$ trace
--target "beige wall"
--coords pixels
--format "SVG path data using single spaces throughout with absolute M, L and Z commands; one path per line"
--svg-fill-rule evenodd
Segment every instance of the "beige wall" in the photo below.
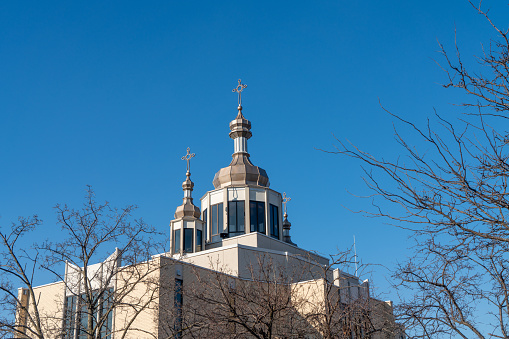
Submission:
M 64 287 L 64 282 L 57 282 L 34 288 L 34 295 L 37 305 L 38 305 L 37 310 L 39 313 L 40 322 L 43 333 L 45 334 L 47 338 L 57 338 L 61 332 L 63 321 Z M 34 323 L 36 322 L 36 309 L 33 302 L 32 296 L 29 295 L 28 290 L 26 290 L 28 294 L 26 294 L 29 313 L 24 315 L 18 313 L 17 316 L 18 322 L 24 318 L 26 326 L 32 329 L 35 329 Z M 30 330 L 26 330 L 27 337 L 32 337 Z
M 157 315 L 159 308 L 159 300 L 161 285 L 160 275 L 163 271 L 160 257 L 150 261 L 151 262 L 142 263 L 132 267 L 125 267 L 121 268 L 121 272 L 117 275 L 115 291 L 115 295 L 117 306 L 114 311 L 114 338 L 119 338 L 127 331 L 126 338 L 158 338 L 158 330 Z
M 324 330 L 323 319 L 309 315 L 325 314 L 327 309 L 332 310 L 331 305 L 337 305 L 342 284 L 332 285 L 327 283 L 320 266 L 298 257 L 239 245 L 199 255 L 195 254 L 181 260 L 160 256 L 148 262 L 131 267 L 122 267 L 116 279 L 116 293 L 118 305 L 114 312 L 114 339 L 120 338 L 123 332 L 127 331 L 127 338 L 168 338 L 174 336 L 175 311 L 174 309 L 175 285 L 176 278 L 183 280 L 183 328 L 194 328 L 201 323 L 203 312 L 214 312 L 214 305 L 203 301 L 199 296 L 207 295 L 211 298 L 220 294 L 218 286 L 222 284 L 238 284 L 245 288 L 251 283 L 258 284 L 249 280 L 259 272 L 269 274 L 269 278 L 281 279 L 290 276 L 302 282 L 290 284 L 292 305 L 299 317 L 292 316 L 294 321 L 298 318 L 302 327 L 303 322 L 319 337 L 318 333 Z M 64 283 L 60 282 L 35 288 L 36 297 L 40 302 L 40 307 L 44 328 L 49 338 L 55 338 L 62 325 L 64 294 Z M 399 338 L 395 336 L 401 328 L 395 324 L 391 305 L 371 298 L 370 313 L 375 326 L 385 329 L 374 335 L 372 339 Z M 334 311 L 339 319 L 342 315 L 339 308 Z M 238 277 L 229 277 L 222 273 L 232 274 Z M 305 277 L 311 278 L 304 282 Z

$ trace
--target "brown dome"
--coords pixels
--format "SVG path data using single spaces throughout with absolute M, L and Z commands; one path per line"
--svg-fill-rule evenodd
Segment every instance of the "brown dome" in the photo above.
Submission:
M 229 166 L 221 169 L 216 173 L 213 180 L 213 184 L 215 189 L 231 186 L 242 185 L 254 185 L 266 187 L 269 187 L 270 183 L 266 171 L 259 167 L 253 165 L 249 159 L 249 155 L 244 153 L 235 153 Z
M 191 217 L 200 218 L 201 213 L 199 208 L 193 204 L 193 198 L 191 197 L 191 193 L 195 184 L 190 180 L 190 172 L 186 172 L 186 179 L 182 185 L 185 195 L 183 199 L 183 204 L 177 207 L 175 214 L 175 218 L 178 219 L 186 216 Z

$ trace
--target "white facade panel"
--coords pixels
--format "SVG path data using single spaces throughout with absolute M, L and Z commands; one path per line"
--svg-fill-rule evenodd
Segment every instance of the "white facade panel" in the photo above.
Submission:
M 210 195 L 210 201 L 211 199 L 210 205 L 213 205 L 224 202 L 223 201 L 223 190 L 218 190 L 220 191 L 211 192 Z
M 228 201 L 245 200 L 245 188 L 243 187 L 239 188 L 235 187 L 236 188 L 228 188 Z
M 250 200 L 260 201 L 264 201 L 265 199 L 265 191 L 264 189 L 250 188 Z
M 280 207 L 281 203 L 281 195 L 278 194 L 274 192 L 270 191 L 269 192 L 269 203 L 276 206 Z

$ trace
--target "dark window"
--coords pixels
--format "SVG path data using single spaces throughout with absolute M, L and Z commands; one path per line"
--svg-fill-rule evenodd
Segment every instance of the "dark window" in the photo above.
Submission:
M 200 230 L 196 230 L 196 252 L 201 251 L 202 249 L 202 231 Z
M 230 237 L 240 235 L 245 233 L 244 222 L 245 218 L 244 211 L 244 201 L 230 201 L 228 207 L 228 216 L 229 214 L 228 223 L 228 232 Z
M 186 228 L 185 230 L 184 228 L 184 251 L 185 253 L 189 253 L 193 252 L 193 234 L 194 230 L 190 228 Z
M 174 231 L 174 253 L 176 253 L 180 252 L 180 229 Z
M 65 315 L 64 320 L 64 339 L 74 339 L 75 323 L 76 308 L 77 308 L 76 300 L 76 296 L 68 296 L 66 298 L 64 314 Z
M 212 213 L 211 218 L 211 222 L 212 228 L 211 235 L 216 235 L 222 232 L 223 230 L 223 203 L 219 203 L 221 204 L 212 205 L 211 207 Z
M 256 232 L 265 233 L 265 203 L 257 201 L 250 201 L 250 232 Z
M 175 334 L 175 338 L 182 338 L 182 310 L 183 300 L 182 289 L 183 281 L 180 279 L 175 279 L 174 303 L 175 321 L 174 326 Z
M 270 233 L 272 237 L 279 239 L 279 218 L 278 207 L 274 205 L 270 204 Z
M 207 210 L 206 208 L 203 212 L 202 220 L 204 221 L 205 225 L 205 227 L 203 231 L 203 235 L 205 239 L 207 239 L 208 225 L 208 219 Z
M 111 339 L 112 321 L 113 312 L 112 308 L 113 300 L 113 288 L 109 288 L 111 289 L 106 290 L 103 299 L 103 304 L 101 308 L 101 316 L 106 315 L 106 318 L 102 326 L 101 331 L 101 338 L 107 339 Z
M 85 301 L 86 295 L 84 294 L 80 296 L 81 305 L 79 314 L 79 318 L 78 339 L 87 339 L 89 336 L 89 334 L 93 335 L 95 333 L 90 333 L 88 323 L 88 319 L 90 315 L 92 318 L 92 329 L 95 329 L 97 324 L 97 315 L 98 305 L 92 305 L 92 309 L 90 311 L 88 305 Z M 95 300 L 95 292 L 93 297 Z

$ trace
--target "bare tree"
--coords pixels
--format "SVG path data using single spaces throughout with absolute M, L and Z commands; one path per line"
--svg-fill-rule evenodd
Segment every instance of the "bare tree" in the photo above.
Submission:
M 346 252 L 334 258 L 330 265 L 321 265 L 310 258 L 295 258 L 284 264 L 271 255 L 259 255 L 251 263 L 242 277 L 217 263 L 211 263 L 211 269 L 195 267 L 192 276 L 187 275 L 181 292 L 185 302 L 180 299 L 179 307 L 174 309 L 164 330 L 167 338 L 181 337 L 192 338 L 307 338 L 375 338 L 374 334 L 386 329 L 387 334 L 392 329 L 384 319 L 382 308 L 377 306 L 377 300 L 370 298 L 367 283 L 359 285 L 357 277 L 342 272 L 339 268 L 344 268 L 351 263 L 351 254 Z M 383 308 L 383 312 L 389 311 L 392 317 L 392 309 Z
M 34 255 L 19 247 L 20 238 L 41 223 L 36 217 L 28 220 L 21 219 L 8 234 L 0 233 L 2 241 L 2 285 L 4 312 L 12 312 L 15 304 L 17 319 L 5 319 L 0 329 L 5 336 L 46 338 L 51 337 L 73 338 L 77 335 L 81 338 L 110 338 L 112 334 L 112 323 L 115 310 L 115 337 L 123 338 L 130 331 L 136 331 L 136 317 L 152 306 L 157 296 L 158 280 L 152 276 L 160 267 L 158 261 L 150 260 L 153 252 L 161 249 L 157 231 L 140 220 L 134 220 L 131 216 L 136 207 L 132 205 L 119 209 L 111 207 L 109 203 L 97 203 L 92 189 L 88 187 L 85 201 L 81 209 L 74 209 L 64 205 L 56 205 L 56 210 L 63 237 L 62 241 L 44 241 L 35 246 Z M 55 300 L 41 300 L 48 292 L 41 293 L 33 283 L 34 277 L 43 270 L 51 273 L 57 282 L 55 291 L 50 297 Z M 19 294 L 15 292 L 14 287 L 22 287 Z
M 25 305 L 28 300 L 33 304 L 36 304 L 35 293 L 33 293 L 33 286 L 34 274 L 37 267 L 39 256 L 37 252 L 30 252 L 20 245 L 23 241 L 25 236 L 41 223 L 37 216 L 29 218 L 19 218 L 18 222 L 13 224 L 7 231 L 0 232 L 1 245 L 0 282 L 2 317 L 0 320 L 0 337 L 4 337 L 19 333 L 29 333 L 31 337 L 38 338 L 43 338 L 42 321 L 41 317 L 37 309 L 29 313 Z M 17 287 L 18 283 L 26 287 L 28 293 L 22 294 L 18 294 Z M 23 310 L 18 317 L 23 317 L 22 319 L 14 319 L 17 310 Z M 20 320 L 26 325 L 20 325 Z
M 393 161 L 375 156 L 358 148 L 353 144 L 340 141 L 335 153 L 346 155 L 359 160 L 365 165 L 365 181 L 373 193 L 373 208 L 368 214 L 387 218 L 414 231 L 417 241 L 414 255 L 408 262 L 401 265 L 395 273 L 402 287 L 407 287 L 413 294 L 398 306 L 399 317 L 407 328 L 407 334 L 416 338 L 460 337 L 465 338 L 508 338 L 509 309 L 508 268 L 509 224 L 507 219 L 509 203 L 508 196 L 508 132 L 505 127 L 509 110 L 509 49 L 508 30 L 496 26 L 483 8 L 469 2 L 494 30 L 496 36 L 477 59 L 481 68 L 467 67 L 457 45 L 453 56 L 440 44 L 445 62 L 443 66 L 448 78 L 445 88 L 458 88 L 475 99 L 471 102 L 461 103 L 467 111 L 459 120 L 451 122 L 436 114 L 437 125 L 429 121 L 425 128 L 419 128 L 416 124 L 388 112 L 422 139 L 419 147 L 415 147 L 396 129 L 395 136 L 406 155 Z

